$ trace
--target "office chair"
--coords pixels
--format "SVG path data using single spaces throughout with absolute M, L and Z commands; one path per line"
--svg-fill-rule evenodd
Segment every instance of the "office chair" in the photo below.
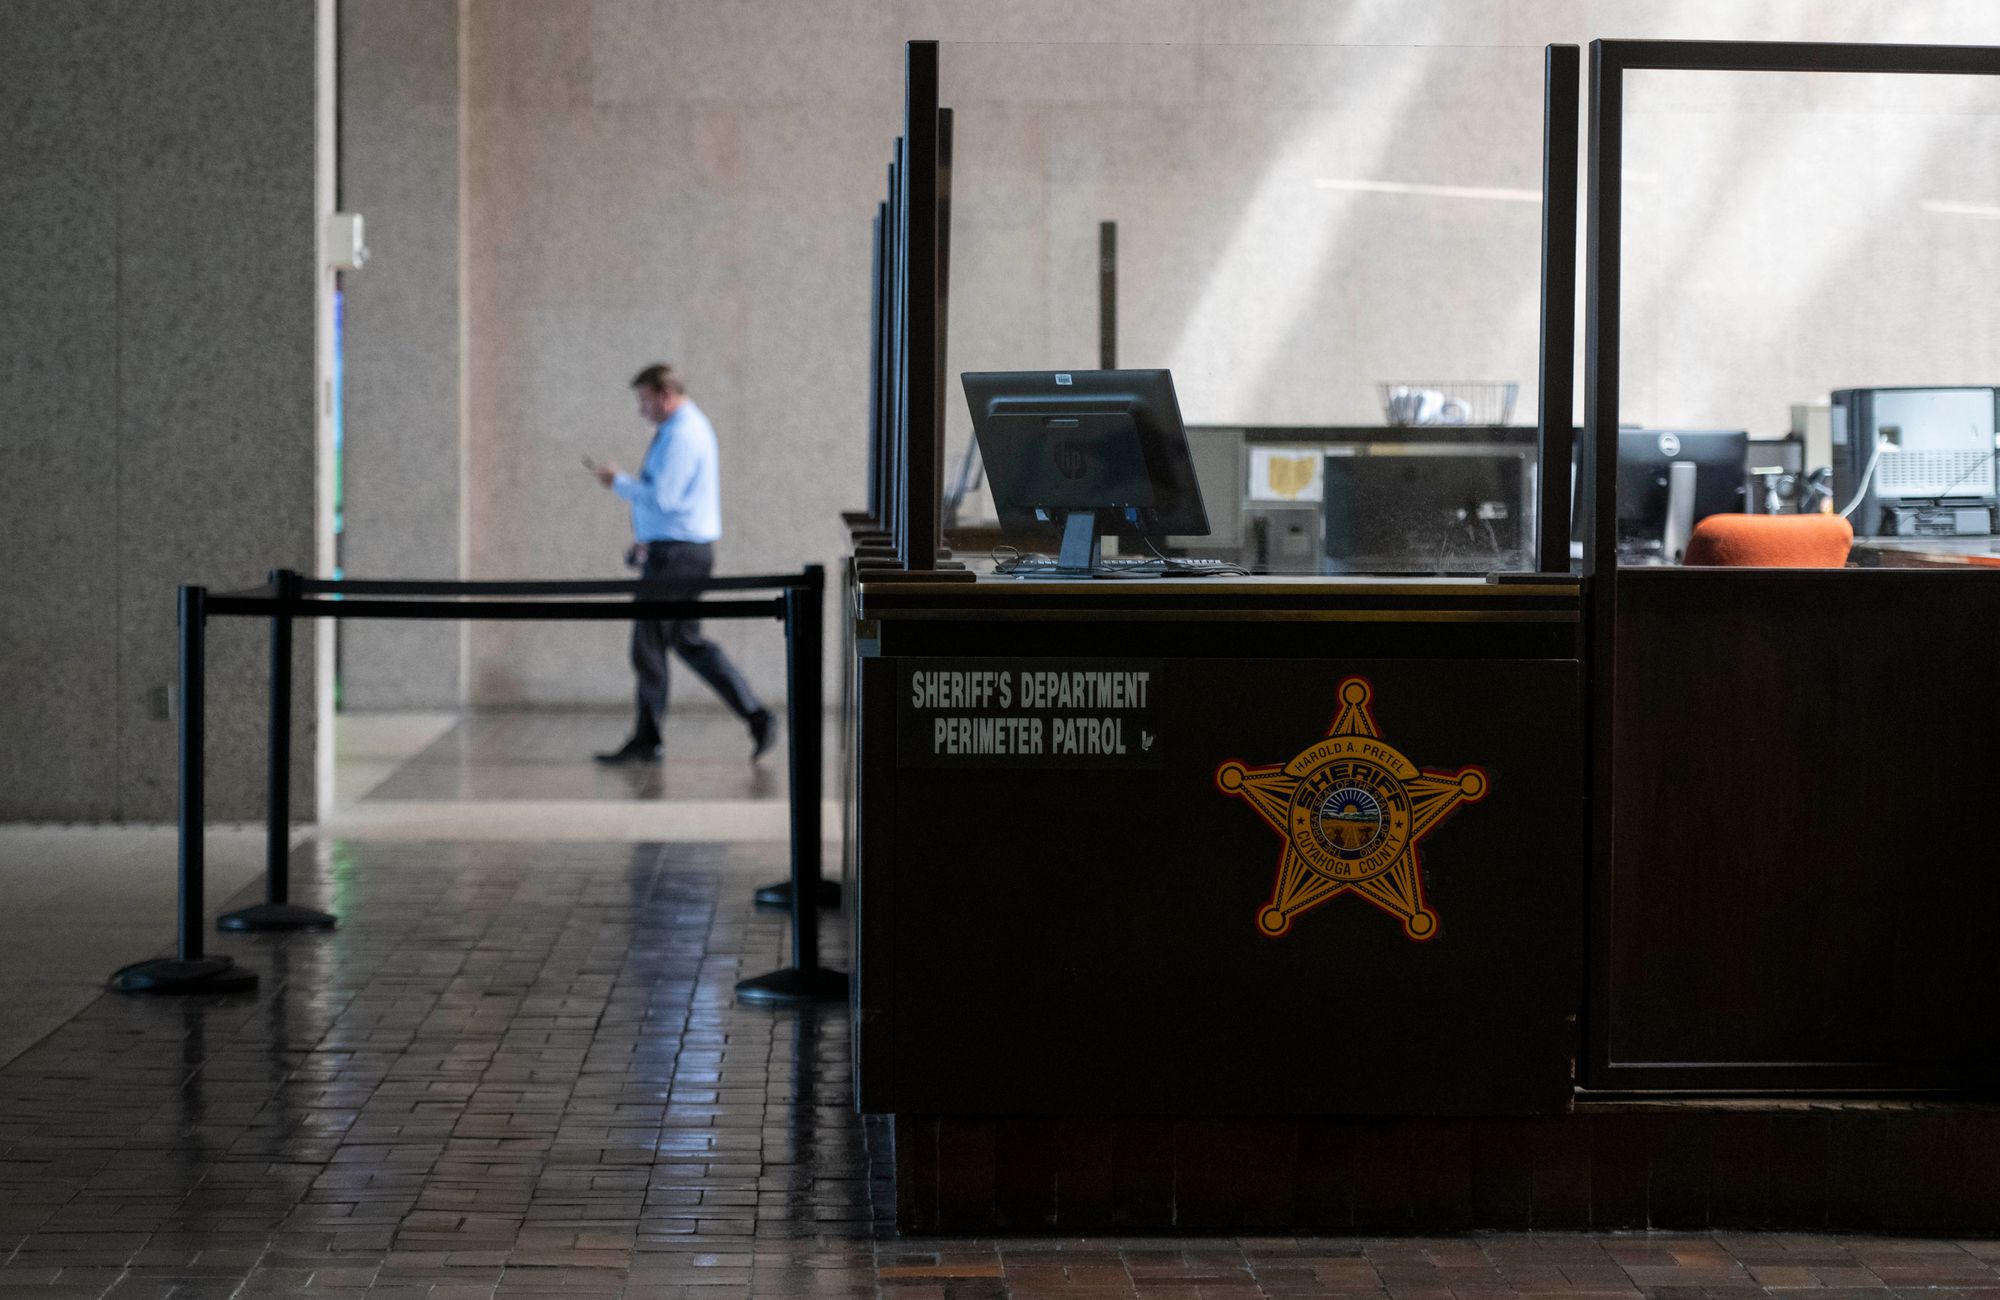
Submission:
M 1832 514 L 1782 515 L 1713 514 L 1698 521 L 1691 535 L 1682 562 L 1689 566 L 1738 566 L 1811 568 L 1844 567 L 1854 534 L 1848 520 Z

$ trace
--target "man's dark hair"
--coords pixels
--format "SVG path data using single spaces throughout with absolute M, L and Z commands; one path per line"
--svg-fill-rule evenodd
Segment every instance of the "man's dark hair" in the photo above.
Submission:
M 656 363 L 643 368 L 631 381 L 632 388 L 645 387 L 655 392 L 685 395 L 687 388 L 667 363 Z

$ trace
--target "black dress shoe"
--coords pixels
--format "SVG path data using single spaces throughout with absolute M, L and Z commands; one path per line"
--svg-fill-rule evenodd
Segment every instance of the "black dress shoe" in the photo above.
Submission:
M 753 747 L 751 760 L 754 764 L 774 745 L 777 731 L 775 714 L 767 708 L 763 708 L 751 716 L 748 721 Z
M 646 742 L 634 736 L 616 750 L 594 754 L 596 762 L 607 764 L 631 764 L 660 762 L 662 757 L 662 745 L 657 742 Z

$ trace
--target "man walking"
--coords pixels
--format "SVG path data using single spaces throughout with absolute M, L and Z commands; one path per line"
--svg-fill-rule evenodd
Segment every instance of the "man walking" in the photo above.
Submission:
M 713 545 L 721 532 L 717 442 L 713 427 L 667 364 L 646 366 L 632 381 L 640 415 L 655 431 L 638 475 L 628 475 L 612 464 L 592 465 L 597 481 L 630 504 L 635 540 L 627 559 L 640 565 L 643 580 L 691 584 L 672 596 L 693 599 L 713 566 Z M 595 755 L 598 761 L 611 764 L 658 762 L 662 755 L 662 728 L 668 704 L 668 650 L 676 652 L 749 727 L 753 763 L 773 745 L 776 722 L 720 648 L 702 637 L 698 620 L 636 620 L 631 641 L 631 660 L 636 676 L 636 717 L 632 736 L 619 748 Z

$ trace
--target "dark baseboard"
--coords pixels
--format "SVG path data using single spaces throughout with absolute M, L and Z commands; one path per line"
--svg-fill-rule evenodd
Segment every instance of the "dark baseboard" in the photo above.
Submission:
M 1568 1115 L 1527 1118 L 988 1118 L 895 1116 L 898 1225 L 907 1231 L 990 1234 L 1142 1230 L 1199 1233 L 1287 1230 L 1331 1233 L 1490 1230 L 1726 1229 L 1960 1235 L 2000 1232 L 2000 1105 L 1966 1102 L 1692 1100 L 1584 1103 Z

